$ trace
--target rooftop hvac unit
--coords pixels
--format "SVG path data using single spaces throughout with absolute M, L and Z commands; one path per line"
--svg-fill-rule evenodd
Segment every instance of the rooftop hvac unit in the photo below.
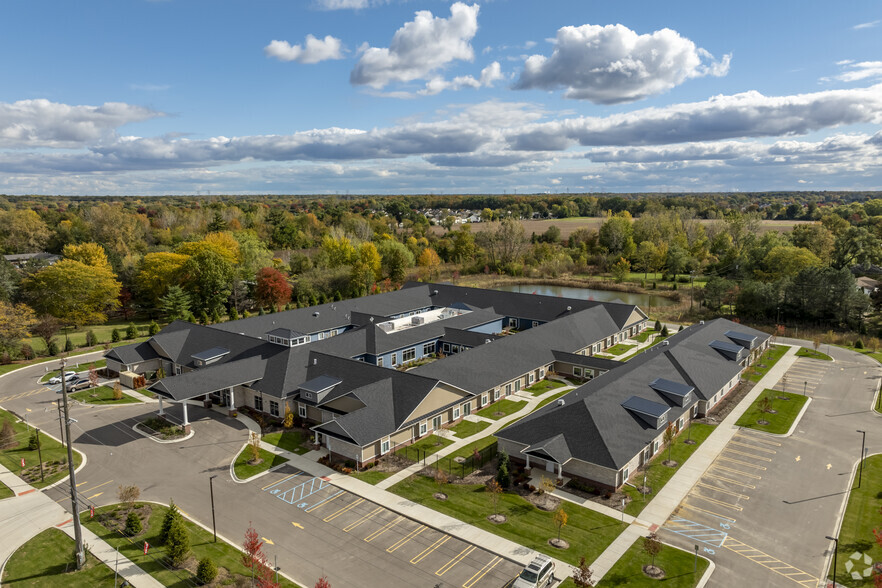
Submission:
M 393 331 L 395 327 L 394 328 L 394 323 L 390 321 L 379 323 L 378 322 L 378 327 L 385 332 L 388 333 Z
M 411 324 L 414 325 L 421 325 L 425 324 L 425 317 L 421 316 L 413 316 L 411 319 Z

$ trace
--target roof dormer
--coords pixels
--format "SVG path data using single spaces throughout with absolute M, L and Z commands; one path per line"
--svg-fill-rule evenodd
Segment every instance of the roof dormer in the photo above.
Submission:
M 220 347 L 216 347 L 194 354 L 191 356 L 196 366 L 205 366 L 216 362 L 230 353 L 230 350 Z
M 659 429 L 667 423 L 667 414 L 670 410 L 670 406 L 655 402 L 637 396 L 633 396 L 621 404 L 621 406 L 642 420 L 647 424 L 655 429 Z
M 692 394 L 694 387 L 686 384 L 673 381 L 662 378 L 657 378 L 648 385 L 658 392 L 662 394 L 682 407 L 687 405 L 692 399 Z

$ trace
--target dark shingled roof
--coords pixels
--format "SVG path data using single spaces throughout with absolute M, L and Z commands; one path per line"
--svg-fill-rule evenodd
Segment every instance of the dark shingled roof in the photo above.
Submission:
M 151 385 L 148 389 L 159 395 L 177 401 L 184 400 L 225 389 L 234 386 L 252 382 L 263 377 L 266 367 L 266 361 L 255 356 L 230 362 L 215 364 L 176 376 L 165 378 Z
M 595 356 L 587 356 L 568 352 L 556 351 L 552 351 L 555 360 L 562 362 L 584 367 L 608 371 L 624 365 L 621 361 Z
M 117 347 L 112 349 L 105 354 L 106 358 L 118 361 L 124 364 L 132 364 L 158 358 L 159 354 L 155 350 L 148 341 Z

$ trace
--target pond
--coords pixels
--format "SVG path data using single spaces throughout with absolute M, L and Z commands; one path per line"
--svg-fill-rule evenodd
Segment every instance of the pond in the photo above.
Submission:
M 645 310 L 652 307 L 669 306 L 677 305 L 677 301 L 658 295 L 634 293 L 575 287 L 540 284 L 511 284 L 494 288 L 503 291 L 525 293 L 602 301 L 619 301 L 636 305 Z

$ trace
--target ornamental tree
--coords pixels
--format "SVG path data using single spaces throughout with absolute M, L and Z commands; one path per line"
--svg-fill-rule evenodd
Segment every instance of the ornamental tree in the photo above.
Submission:
M 271 267 L 264 267 L 258 272 L 256 281 L 255 294 L 255 299 L 261 307 L 266 306 L 270 306 L 279 310 L 290 301 L 292 288 L 288 283 L 286 277 L 279 271 Z

